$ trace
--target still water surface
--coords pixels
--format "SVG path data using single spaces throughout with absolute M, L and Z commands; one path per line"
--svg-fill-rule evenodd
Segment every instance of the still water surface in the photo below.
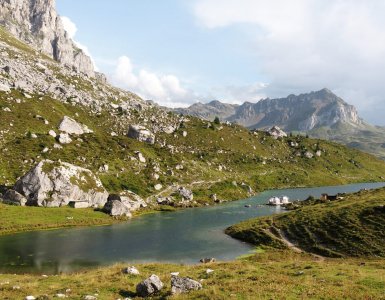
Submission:
M 385 186 L 385 183 L 367 183 L 341 186 L 297 189 L 275 190 L 267 191 L 251 198 L 212 207 L 197 208 L 174 212 L 167 212 L 145 215 L 121 224 L 109 226 L 66 229 L 22 233 L 0 237 L 0 273 L 34 273 L 55 274 L 121 262 L 133 263 L 148 262 L 196 263 L 203 257 L 214 257 L 219 260 L 230 260 L 253 251 L 252 245 L 235 240 L 223 233 L 225 228 L 236 223 L 253 217 L 270 215 L 283 212 L 280 207 L 258 206 L 256 205 L 265 204 L 268 197 L 286 195 L 293 199 L 304 199 L 311 195 L 318 197 L 323 193 L 333 194 L 347 192 L 354 192 L 364 188 L 370 189 Z M 252 208 L 245 208 L 245 204 L 251 204 Z

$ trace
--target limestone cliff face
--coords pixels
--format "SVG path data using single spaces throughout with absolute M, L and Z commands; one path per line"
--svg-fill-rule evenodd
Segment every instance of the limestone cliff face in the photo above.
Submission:
M 74 43 L 69 37 L 62 24 L 61 20 L 56 11 L 55 4 L 55 0 L 0 0 L 0 24 L 18 38 L 31 45 L 38 50 L 43 52 L 57 61 L 91 77 L 95 77 L 94 67 L 91 60 L 82 50 L 78 49 Z
M 265 99 L 255 103 L 246 102 L 240 106 L 227 104 L 223 104 L 217 101 L 211 102 L 207 104 L 196 104 L 186 109 L 176 109 L 175 111 L 179 113 L 197 116 L 207 119 L 212 119 L 216 116 L 223 120 L 237 123 L 250 128 L 267 128 L 276 125 L 289 131 L 308 131 L 325 126 L 330 127 L 338 123 L 348 124 L 354 126 L 360 126 L 363 122 L 358 115 L 356 108 L 350 105 L 327 89 L 296 96 L 292 94 L 286 98 L 274 99 Z

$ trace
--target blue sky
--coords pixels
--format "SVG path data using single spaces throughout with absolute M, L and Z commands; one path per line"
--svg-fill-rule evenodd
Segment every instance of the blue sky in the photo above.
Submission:
M 175 106 L 187 105 L 197 101 L 222 100 L 228 102 L 258 101 L 262 97 L 277 97 L 316 90 L 327 87 L 357 107 L 362 115 L 373 123 L 385 125 L 382 114 L 385 109 L 385 86 L 383 82 L 385 75 L 385 3 L 380 0 L 363 1 L 323 0 L 172 0 L 110 0 L 107 5 L 105 0 L 57 0 L 57 8 L 60 15 L 69 18 L 72 25 L 74 40 L 87 47 L 98 68 L 107 75 L 112 83 L 137 93 L 147 99 L 152 99 L 164 105 Z

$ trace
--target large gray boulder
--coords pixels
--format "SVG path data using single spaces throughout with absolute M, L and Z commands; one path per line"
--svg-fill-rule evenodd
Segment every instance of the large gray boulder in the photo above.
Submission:
M 198 290 L 202 289 L 202 285 L 198 282 L 187 277 L 184 277 L 172 276 L 171 283 L 171 293 L 173 294 L 177 294 L 186 293 L 192 290 Z
M 132 216 L 130 209 L 119 200 L 109 200 L 104 206 L 103 211 L 111 215 L 116 217 L 119 216 L 123 216 L 131 218 Z
M 280 127 L 276 126 L 273 126 L 272 128 L 267 131 L 267 133 L 273 137 L 275 139 L 286 137 L 287 137 L 287 133 L 283 131 Z
M 81 135 L 87 133 L 92 133 L 92 130 L 91 130 L 85 125 L 79 123 L 73 119 L 67 116 L 64 116 L 64 117 L 60 124 L 58 129 L 63 132 L 70 134 Z
M 52 207 L 57 207 L 67 205 L 71 202 L 88 202 L 89 207 L 94 207 L 103 206 L 107 201 L 108 195 L 101 182 L 90 170 L 86 169 L 63 162 L 55 162 L 48 160 L 43 160 L 17 181 L 13 189 L 28 199 L 28 205 L 32 205 Z
M 138 125 L 130 125 L 129 128 L 128 133 L 128 137 L 138 140 L 142 142 L 145 142 L 150 144 L 154 144 L 155 142 L 155 135 L 150 131 L 146 128 L 142 126 Z
M 27 199 L 22 195 L 21 194 L 14 190 L 7 190 L 3 197 L 3 203 L 12 205 L 21 206 L 25 206 L 27 202 Z
M 153 274 L 148 278 L 137 285 L 136 288 L 137 295 L 141 297 L 148 297 L 154 294 L 159 292 L 163 287 L 163 283 L 162 282 L 158 276 Z
M 180 195 L 181 197 L 182 195 L 183 200 L 188 201 L 192 201 L 193 199 L 193 192 L 190 190 L 184 187 L 180 187 L 178 190 L 178 191 Z

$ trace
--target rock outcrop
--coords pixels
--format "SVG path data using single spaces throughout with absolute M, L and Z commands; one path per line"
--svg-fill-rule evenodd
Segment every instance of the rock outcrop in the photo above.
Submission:
M 172 276 L 171 283 L 171 293 L 173 294 L 177 294 L 186 293 L 193 290 L 198 290 L 202 289 L 202 284 L 194 280 L 187 277 L 184 277 Z
M 0 24 L 2 25 L 16 37 L 44 53 L 64 65 L 71 66 L 74 70 L 85 74 L 94 78 L 95 74 L 93 63 L 90 58 L 73 42 L 64 28 L 60 16 L 56 13 L 55 0 L 4 0 L 0 2 Z
M 148 297 L 154 294 L 159 292 L 163 287 L 164 286 L 162 282 L 158 276 L 156 275 L 151 275 L 150 277 L 140 283 L 136 286 L 136 291 L 139 297 Z
M 58 128 L 58 129 L 63 132 L 70 134 L 81 135 L 87 133 L 92 133 L 92 130 L 91 130 L 85 125 L 79 123 L 73 119 L 65 115 Z
M 107 202 L 108 194 L 100 181 L 90 170 L 82 168 L 63 162 L 56 162 L 45 160 L 38 164 L 16 182 L 14 189 L 28 200 L 27 205 L 33 205 L 51 207 L 67 206 L 70 202 L 88 202 L 88 207 L 95 207 L 102 206 Z
M 132 215 L 129 208 L 120 201 L 118 200 L 109 200 L 104 206 L 103 211 L 107 213 L 112 216 L 116 217 L 120 216 L 119 217 L 123 216 L 131 218 L 133 216 Z
M 155 135 L 150 131 L 146 128 L 142 126 L 138 125 L 130 125 L 129 128 L 127 136 L 131 138 L 136 139 L 139 141 L 151 144 L 154 144 L 155 142 Z

